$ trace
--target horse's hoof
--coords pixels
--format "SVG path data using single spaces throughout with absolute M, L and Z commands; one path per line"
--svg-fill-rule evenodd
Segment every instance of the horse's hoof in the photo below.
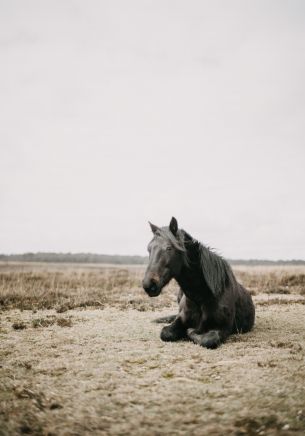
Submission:
M 195 329 L 193 328 L 188 328 L 187 331 L 187 336 L 190 337 L 191 337 L 194 332 L 195 334 Z
M 161 331 L 160 337 L 162 341 L 166 341 L 167 342 L 172 341 L 176 341 L 179 339 L 179 335 L 176 334 L 175 331 L 174 331 L 166 326 L 167 327 L 163 327 L 163 328 Z
M 221 343 L 220 337 L 218 332 L 216 331 L 211 331 L 203 335 L 200 345 L 209 349 L 214 349 L 218 347 Z

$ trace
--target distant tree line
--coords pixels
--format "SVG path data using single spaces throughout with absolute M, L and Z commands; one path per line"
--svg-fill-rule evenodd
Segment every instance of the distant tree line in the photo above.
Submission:
M 117 255 L 110 255 L 87 253 L 64 253 L 42 252 L 36 253 L 26 253 L 22 254 L 0 255 L 0 261 L 10 261 L 31 262 L 35 262 L 74 263 L 86 263 L 119 264 L 145 264 L 147 261 L 147 257 L 141 256 Z
M 278 260 L 274 261 L 272 260 L 256 259 L 252 259 L 246 260 L 236 259 L 232 260 L 228 259 L 229 263 L 232 265 L 245 265 L 249 266 L 274 265 L 280 265 L 278 266 L 285 265 L 305 265 L 305 260 L 298 259 L 286 260 Z
M 143 256 L 117 255 L 111 255 L 87 253 L 64 253 L 42 252 L 36 253 L 12 254 L 10 255 L 0 254 L 0 261 L 38 262 L 71 263 L 90 263 L 113 264 L 129 264 L 142 265 L 147 263 L 149 257 Z M 269 260 L 252 259 L 248 260 L 236 259 L 233 260 L 227 259 L 231 265 L 247 265 L 251 266 L 262 265 L 305 265 L 305 260 L 294 259 L 292 260 L 279 260 L 275 261 Z

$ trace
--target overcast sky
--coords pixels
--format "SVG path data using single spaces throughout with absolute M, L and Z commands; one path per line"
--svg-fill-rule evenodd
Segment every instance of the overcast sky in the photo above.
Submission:
M 229 258 L 305 258 L 305 4 L 302 0 L 178 1 L 113 1 L 62 1 L 12 1 L 0 0 L 0 253 L 12 253 L 30 251 L 83 251 L 114 254 L 145 254 L 147 244 L 151 236 L 147 221 L 166 226 L 173 214 L 180 225 L 194 236 Z

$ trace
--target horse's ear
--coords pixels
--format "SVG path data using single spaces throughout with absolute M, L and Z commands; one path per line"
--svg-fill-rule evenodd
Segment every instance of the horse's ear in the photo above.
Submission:
M 172 217 L 170 223 L 169 228 L 171 232 L 172 232 L 174 236 L 176 236 L 178 229 L 178 223 L 175 217 Z
M 149 223 L 149 224 L 153 233 L 155 234 L 158 229 L 159 231 L 159 227 L 155 225 L 150 222 Z

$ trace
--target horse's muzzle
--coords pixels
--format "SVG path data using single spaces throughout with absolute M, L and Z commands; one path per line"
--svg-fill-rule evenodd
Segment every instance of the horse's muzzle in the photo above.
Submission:
M 158 296 L 161 292 L 162 289 L 154 279 L 144 279 L 142 283 L 143 287 L 145 291 L 150 297 L 154 297 Z

